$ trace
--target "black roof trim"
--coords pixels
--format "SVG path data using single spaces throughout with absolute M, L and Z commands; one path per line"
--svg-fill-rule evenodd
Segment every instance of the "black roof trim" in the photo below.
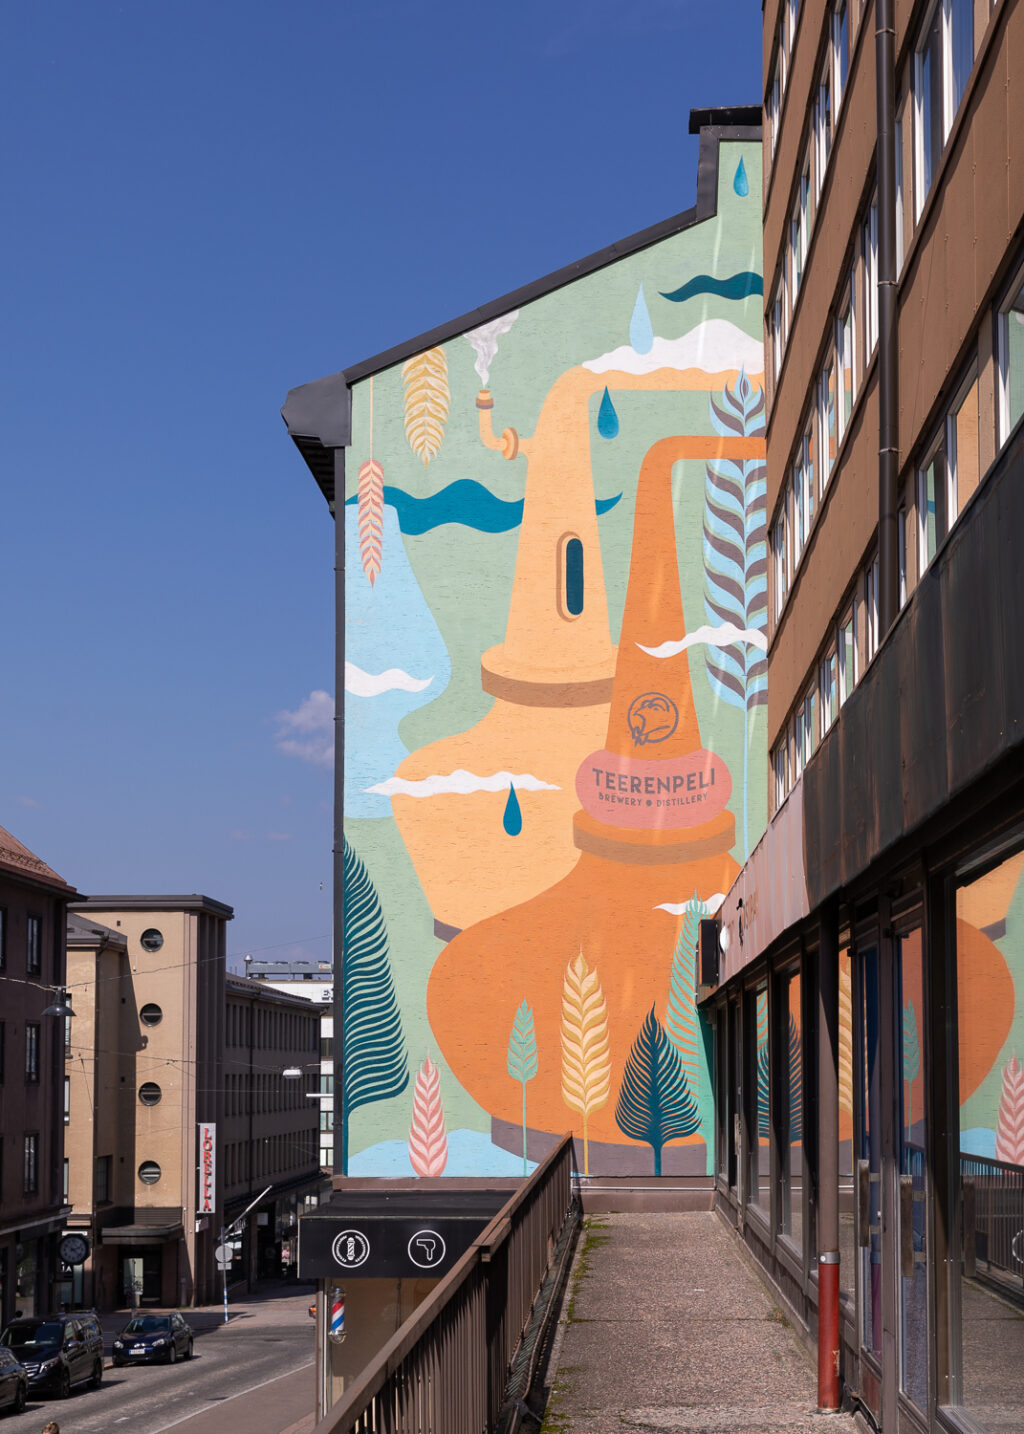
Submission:
M 70 903 L 70 910 L 79 912 L 91 910 L 116 911 L 178 911 L 201 912 L 232 919 L 235 913 L 232 907 L 201 894 L 187 895 L 93 895 Z
M 696 205 L 628 236 L 487 303 L 334 374 L 290 390 L 281 412 L 288 431 L 329 504 L 334 508 L 334 470 L 331 449 L 348 445 L 351 438 L 351 385 L 533 301 L 602 268 L 713 217 L 717 210 L 719 144 L 724 141 L 761 139 L 761 106 L 742 106 L 690 110 L 690 133 L 700 133 Z

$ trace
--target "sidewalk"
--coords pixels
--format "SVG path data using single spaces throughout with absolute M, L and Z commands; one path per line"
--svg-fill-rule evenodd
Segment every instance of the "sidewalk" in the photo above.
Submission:
M 581 1236 L 552 1356 L 551 1393 L 541 1434 L 621 1434 L 625 1431 L 684 1431 L 688 1434 L 823 1434 L 852 1434 L 857 1427 L 849 1414 L 823 1418 L 816 1413 L 816 1372 L 806 1351 L 736 1247 L 734 1239 L 713 1214 L 632 1214 L 589 1217 Z

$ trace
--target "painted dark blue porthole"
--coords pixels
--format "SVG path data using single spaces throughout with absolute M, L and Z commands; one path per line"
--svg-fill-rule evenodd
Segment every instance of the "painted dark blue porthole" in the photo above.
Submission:
M 565 614 L 570 617 L 578 617 L 584 610 L 584 551 L 582 541 L 574 536 L 564 541 L 563 548 L 563 601 Z

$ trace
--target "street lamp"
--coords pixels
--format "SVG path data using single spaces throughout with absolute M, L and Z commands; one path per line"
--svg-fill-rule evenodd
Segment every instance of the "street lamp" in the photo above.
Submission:
M 58 991 L 57 999 L 45 1008 L 42 1013 L 45 1016 L 51 1016 L 63 1019 L 75 1017 L 66 988 L 52 988 Z

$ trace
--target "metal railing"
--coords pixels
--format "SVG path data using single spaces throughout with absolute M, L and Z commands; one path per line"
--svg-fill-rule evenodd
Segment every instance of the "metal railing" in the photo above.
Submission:
M 483 1434 L 495 1429 L 512 1360 L 528 1323 L 560 1233 L 573 1203 L 571 1138 L 567 1135 L 498 1213 L 462 1257 L 320 1421 L 312 1434 Z
M 981 1268 L 1004 1284 L 1008 1281 L 1020 1288 L 1024 1285 L 1024 1166 L 960 1153 L 964 1265 L 966 1275 L 975 1276 Z

